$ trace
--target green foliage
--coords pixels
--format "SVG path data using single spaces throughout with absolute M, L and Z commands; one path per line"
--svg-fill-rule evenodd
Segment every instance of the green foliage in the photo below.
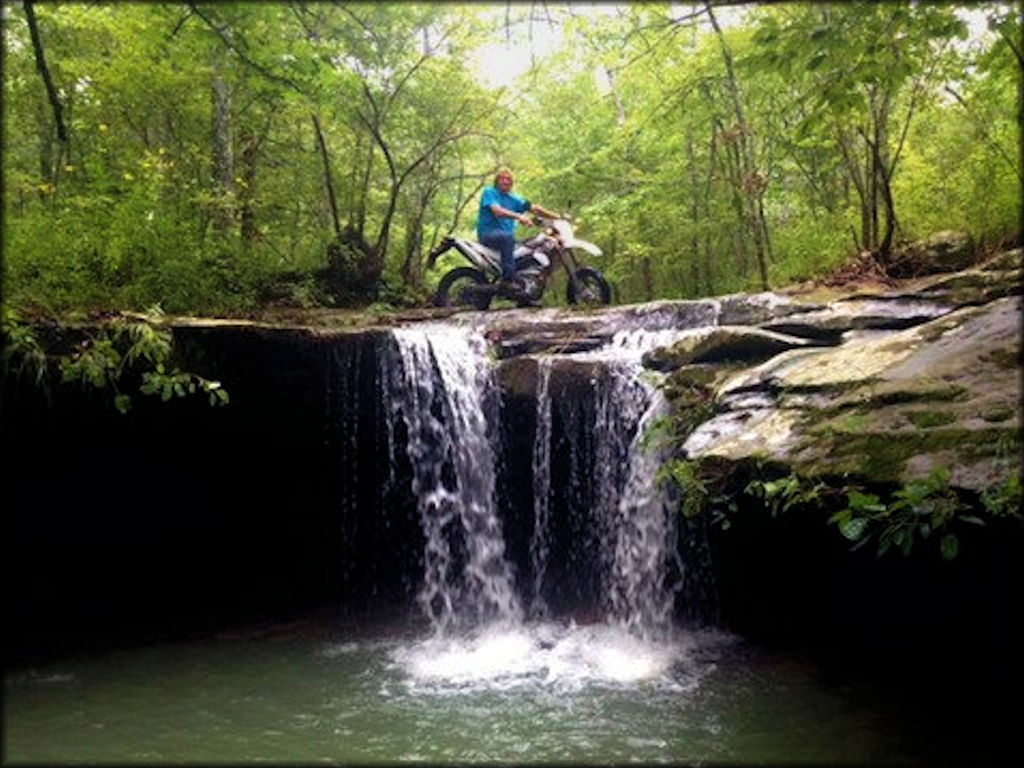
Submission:
M 994 517 L 1010 517 L 1020 520 L 1024 520 L 1024 514 L 1021 510 L 1022 497 L 1021 486 L 1021 476 L 1017 473 L 1013 473 L 998 487 L 987 489 L 981 494 L 981 501 L 986 511 Z
M 985 525 L 984 520 L 976 515 L 966 513 L 970 508 L 962 503 L 948 485 L 949 471 L 938 467 L 928 477 L 908 483 L 893 493 L 890 500 L 884 502 L 879 496 L 850 489 L 846 492 L 847 501 L 846 506 L 831 516 L 828 522 L 836 524 L 843 536 L 855 543 L 854 550 L 873 540 L 877 541 L 876 555 L 880 557 L 895 546 L 907 557 L 911 554 L 915 539 L 927 540 L 935 536 L 942 556 L 949 561 L 955 559 L 959 550 L 959 538 L 953 530 L 956 524 Z
M 743 492 L 762 500 L 768 506 L 772 517 L 776 517 L 797 506 L 819 505 L 826 486 L 821 482 L 809 484 L 793 472 L 785 477 L 773 480 L 756 479 L 749 482 Z
M 123 389 L 126 379 L 138 380 L 138 391 L 147 395 L 159 395 L 162 401 L 198 394 L 207 394 L 210 406 L 228 405 L 229 395 L 219 382 L 182 370 L 172 363 L 172 339 L 170 330 L 156 328 L 151 322 L 117 319 L 90 333 L 68 354 L 54 355 L 61 384 L 73 384 L 111 392 L 113 406 L 124 415 L 133 405 L 132 396 Z M 37 340 L 30 325 L 21 321 L 14 313 L 6 311 L 4 321 L 5 345 L 3 355 L 6 364 L 16 362 L 15 374 L 30 368 L 37 384 L 45 385 L 50 359 Z M 157 305 L 148 313 L 155 321 L 163 312 Z
M 12 374 L 18 377 L 29 377 L 37 385 L 46 385 L 47 357 L 30 325 L 24 322 L 15 309 L 5 306 L 2 311 L 2 323 L 3 345 L 2 358 L 4 375 Z
M 779 3 L 752 6 L 718 38 L 707 26 L 679 23 L 669 5 L 635 4 L 605 14 L 552 3 L 546 8 L 563 41 L 507 89 L 475 81 L 475 51 L 512 35 L 527 42 L 538 20 L 530 8 L 397 3 L 265 4 L 227 2 L 212 4 L 37 4 L 43 50 L 61 99 L 70 140 L 59 142 L 20 3 L 4 6 L 4 280 L 6 304 L 50 314 L 83 309 L 142 309 L 158 302 L 170 313 L 240 314 L 269 303 L 307 306 L 383 302 L 400 307 L 425 300 L 446 262 L 424 275 L 424 256 L 445 233 L 472 234 L 480 186 L 500 163 L 516 168 L 518 192 L 549 207 L 575 214 L 579 236 L 599 243 L 605 254 L 593 261 L 612 281 L 618 302 L 718 295 L 760 286 L 749 212 L 761 212 L 769 282 L 775 286 L 816 276 L 839 265 L 863 239 L 864 213 L 879 212 L 877 198 L 861 191 L 872 135 L 891 181 L 898 240 L 922 237 L 940 229 L 963 229 L 982 243 L 1018 233 L 1021 190 L 1018 151 L 1019 15 L 1009 3 L 981 5 L 991 30 L 967 42 L 958 5 L 918 3 Z M 328 270 L 336 225 L 355 246 L 341 269 Z M 723 45 L 732 53 L 733 72 L 724 67 Z
M 1012 473 L 1002 485 L 985 490 L 974 500 L 962 498 L 949 485 L 950 474 L 946 468 L 937 468 L 927 477 L 908 482 L 884 496 L 850 483 L 808 478 L 793 472 L 782 477 L 760 462 L 750 468 L 754 475 L 738 492 L 730 472 L 717 471 L 713 462 L 675 459 L 662 468 L 662 481 L 672 482 L 681 493 L 682 514 L 689 518 L 708 513 L 710 522 L 724 530 L 730 528 L 741 509 L 765 510 L 774 518 L 797 511 L 819 515 L 829 514 L 826 523 L 836 526 L 838 533 L 852 544 L 851 552 L 874 542 L 877 558 L 894 549 L 910 557 L 916 541 L 932 541 L 944 559 L 953 560 L 958 556 L 963 532 L 968 528 L 986 526 L 991 519 L 1008 518 L 1024 522 L 1021 510 L 1021 483 L 1019 473 Z M 740 496 L 749 496 L 757 502 L 753 507 L 740 501 Z
M 662 465 L 656 477 L 656 483 L 671 483 L 679 492 L 682 506 L 681 511 L 686 518 L 693 518 L 706 513 L 712 525 L 727 531 L 732 525 L 732 518 L 739 512 L 739 506 L 735 497 L 723 492 L 720 483 L 721 478 L 715 476 L 710 465 L 700 461 L 691 461 L 677 458 L 669 460 Z

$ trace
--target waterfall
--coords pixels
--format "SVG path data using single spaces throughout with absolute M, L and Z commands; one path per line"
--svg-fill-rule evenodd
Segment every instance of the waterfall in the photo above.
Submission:
M 606 373 L 599 381 L 596 391 L 595 449 L 592 474 L 595 485 L 595 512 L 597 516 L 597 530 L 600 536 L 602 601 L 604 611 L 625 624 L 635 623 L 620 610 L 632 608 L 617 598 L 623 587 L 622 580 L 626 575 L 619 563 L 619 550 L 637 545 L 620 543 L 622 537 L 632 535 L 634 523 L 621 508 L 624 498 L 623 493 L 629 485 L 630 474 L 637 468 L 630 449 L 636 448 L 640 437 L 639 430 L 650 394 L 638 379 L 632 366 L 618 360 L 606 362 Z
M 423 567 L 423 583 L 417 601 L 438 631 L 490 621 L 517 622 L 522 612 L 514 588 L 494 499 L 495 477 L 495 452 L 489 437 L 485 406 L 494 389 L 484 338 L 471 330 L 451 326 L 425 325 L 415 329 L 396 329 L 393 333 L 397 355 L 387 363 L 391 407 L 388 422 L 391 444 L 395 445 L 399 421 L 405 429 L 407 455 L 412 468 L 412 489 L 426 542 Z
M 549 503 L 552 462 L 568 465 L 569 503 L 565 514 L 581 519 L 594 537 L 600 574 L 597 607 L 605 618 L 642 637 L 664 636 L 671 627 L 676 594 L 682 589 L 685 570 L 678 548 L 679 531 L 666 492 L 656 476 L 664 460 L 663 450 L 648 440 L 650 430 L 667 412 L 667 402 L 654 381 L 662 376 L 645 370 L 640 363 L 643 353 L 654 346 L 671 343 L 688 331 L 671 329 L 654 331 L 640 330 L 618 332 L 604 348 L 571 356 L 575 365 L 599 363 L 601 374 L 590 377 L 591 412 L 577 398 L 567 397 L 555 405 L 570 450 L 552 451 L 551 357 L 539 356 L 533 472 L 535 514 L 531 551 L 536 612 L 540 616 L 546 607 L 542 592 L 551 538 Z
M 670 577 L 671 566 L 677 563 L 675 532 L 663 489 L 656 476 L 663 457 L 645 439 L 652 424 L 665 410 L 665 401 L 660 391 L 644 379 L 638 359 L 611 359 L 607 364 L 607 377 L 600 391 L 597 428 L 600 435 L 595 458 L 595 480 L 598 484 L 603 577 L 603 601 L 610 618 L 637 635 L 662 634 L 669 629 L 676 587 Z
M 530 546 L 530 556 L 533 578 L 531 613 L 535 618 L 546 618 L 549 612 L 542 591 L 550 544 L 548 540 L 548 520 L 550 508 L 550 455 L 551 433 L 551 403 L 549 393 L 551 369 L 551 357 L 540 357 L 538 361 L 538 382 L 536 399 L 535 432 L 532 455 L 532 482 L 534 502 L 534 523 Z
M 677 533 L 664 488 L 656 476 L 664 458 L 658 446 L 647 442 L 650 427 L 667 412 L 667 404 L 660 390 L 650 387 L 648 401 L 639 422 L 629 449 L 629 467 L 625 482 L 616 506 L 614 544 L 614 565 L 610 573 L 609 597 L 613 616 L 630 630 L 641 635 L 666 633 L 670 627 L 675 595 L 681 584 L 672 574 L 683 574 L 683 567 L 677 548 Z
M 533 410 L 523 412 L 533 427 L 516 454 L 501 457 L 502 409 L 485 337 L 473 328 L 451 324 L 427 323 L 390 331 L 380 349 L 375 377 L 383 407 L 379 457 L 388 464 L 375 470 L 385 475 L 383 498 L 401 504 L 422 535 L 417 554 L 421 568 L 416 601 L 439 635 L 487 625 L 518 626 L 526 612 L 536 622 L 567 615 L 585 623 L 607 622 L 643 639 L 663 637 L 672 629 L 676 600 L 690 575 L 680 554 L 680 526 L 657 475 L 665 456 L 647 437 L 653 425 L 667 413 L 667 405 L 656 381 L 661 375 L 644 369 L 639 360 L 648 348 L 673 341 L 687 330 L 622 331 L 600 350 L 555 356 L 537 355 Z M 496 495 L 497 461 L 515 458 L 519 467 L 503 487 L 530 472 L 530 494 L 517 490 L 519 500 L 509 509 L 508 552 Z M 517 586 L 512 562 L 523 577 Z M 381 517 L 400 513 L 383 509 Z

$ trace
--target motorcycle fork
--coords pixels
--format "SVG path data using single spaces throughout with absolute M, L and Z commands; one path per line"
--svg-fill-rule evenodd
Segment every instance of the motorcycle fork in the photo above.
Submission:
M 567 279 L 571 280 L 574 273 L 579 269 L 570 251 L 566 250 L 560 251 L 560 256 L 559 260 L 566 271 Z

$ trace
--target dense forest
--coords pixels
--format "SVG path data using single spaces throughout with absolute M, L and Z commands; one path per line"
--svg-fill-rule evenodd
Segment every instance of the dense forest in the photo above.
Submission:
M 409 306 L 425 302 L 447 262 L 426 271 L 426 255 L 446 233 L 473 234 L 479 194 L 501 164 L 516 170 L 516 191 L 552 209 L 572 212 L 580 235 L 605 251 L 597 260 L 621 302 L 698 297 L 779 286 L 826 272 L 866 250 L 883 266 L 900 244 L 948 228 L 967 232 L 982 246 L 1019 237 L 1021 200 L 1021 9 L 1018 3 L 811 2 L 747 4 L 372 3 L 282 2 L 240 3 L 22 2 L 3 3 L 3 240 L 5 305 L 30 313 L 152 308 L 175 313 L 245 313 L 264 306 Z M 497 67 L 515 74 L 514 50 L 533 50 L 532 62 L 508 82 L 489 82 L 479 62 L 484 49 L 507 54 Z

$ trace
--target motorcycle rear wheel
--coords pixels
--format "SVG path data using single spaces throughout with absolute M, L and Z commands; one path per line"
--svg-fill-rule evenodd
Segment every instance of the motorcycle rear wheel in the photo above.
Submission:
M 436 307 L 469 307 L 485 311 L 490 305 L 493 295 L 483 291 L 474 291 L 473 288 L 487 284 L 487 279 L 481 271 L 468 267 L 457 267 L 444 275 L 440 281 L 433 302 Z
M 571 275 L 568 281 L 566 296 L 569 305 L 597 306 L 611 304 L 611 288 L 606 280 L 598 270 L 586 267 L 578 270 Z

